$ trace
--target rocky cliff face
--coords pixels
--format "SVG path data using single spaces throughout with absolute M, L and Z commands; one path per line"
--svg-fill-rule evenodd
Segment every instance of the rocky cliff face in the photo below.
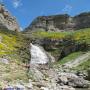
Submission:
M 40 28 L 45 30 L 43 31 L 64 31 L 73 30 L 77 29 L 86 28 L 90 27 L 90 13 L 83 13 L 74 17 L 72 17 L 66 14 L 60 15 L 46 16 L 41 16 L 36 18 L 29 26 L 29 27 L 26 28 L 26 31 L 31 30 L 41 29 Z
M 76 29 L 89 28 L 90 28 L 90 12 L 86 13 L 82 13 L 74 17 L 73 19 L 76 25 L 75 26 Z
M 6 29 L 15 31 L 19 31 L 20 30 L 19 27 L 18 22 L 17 24 L 16 18 L 11 15 L 8 10 L 5 9 L 4 5 L 0 4 L 0 29 Z

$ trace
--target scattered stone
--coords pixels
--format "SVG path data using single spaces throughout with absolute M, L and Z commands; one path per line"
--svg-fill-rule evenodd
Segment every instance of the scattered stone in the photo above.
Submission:
M 32 83 L 28 83 L 30 84 L 26 84 L 25 87 L 29 90 L 33 90 L 33 86 Z
M 59 81 L 56 83 L 60 83 L 62 85 L 66 85 L 68 81 L 67 77 L 63 76 L 61 77 L 59 77 Z
M 75 90 L 75 88 L 68 86 L 64 85 L 66 86 L 60 86 L 60 89 L 57 90 Z
M 41 87 L 40 90 L 49 90 L 49 89 L 45 87 Z
M 87 81 L 82 78 L 70 78 L 68 82 L 68 85 L 76 88 L 88 88 L 89 87 L 88 82 L 89 81 Z
M 7 86 L 3 90 L 14 90 L 14 87 L 9 85 Z M 1 89 L 2 90 L 2 89 Z
M 0 62 L 5 64 L 9 64 L 9 60 L 5 58 L 0 58 Z
M 17 84 L 16 86 L 15 84 L 15 89 L 18 90 L 25 90 L 25 87 L 23 85 Z

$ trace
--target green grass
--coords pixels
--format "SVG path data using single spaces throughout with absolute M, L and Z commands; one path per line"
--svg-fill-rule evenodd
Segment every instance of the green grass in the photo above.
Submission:
M 15 81 L 19 81 L 22 80 L 24 82 L 28 82 L 27 74 L 27 70 L 23 67 L 19 65 L 16 65 L 18 64 L 14 62 L 10 62 L 9 64 L 0 63 L 0 76 L 1 74 L 0 82 L 1 86 L 5 85 L 5 82 L 8 82 L 8 84 Z M 2 82 L 3 84 L 4 85 L 1 84 Z
M 16 50 L 16 47 L 14 47 L 19 45 L 19 43 L 17 41 L 17 35 L 14 35 L 10 33 L 7 33 L 7 34 L 0 31 L 0 35 L 2 39 L 0 43 L 0 55 L 10 54 L 11 53 Z
M 64 32 L 48 32 L 40 31 L 36 31 L 38 32 L 34 32 L 33 34 L 37 39 L 37 37 L 40 38 L 46 38 L 57 39 L 61 39 L 68 35 L 70 33 Z
M 73 34 L 74 41 L 75 40 L 78 42 L 87 42 L 85 43 L 90 44 L 90 28 L 85 28 L 87 29 L 82 29 L 78 31 L 75 31 Z
M 34 38 L 43 39 L 43 38 L 50 39 L 62 39 L 60 40 L 64 39 L 69 40 L 73 40 L 75 43 L 80 44 L 87 43 L 85 44 L 90 44 L 90 28 L 86 28 L 84 29 L 77 30 L 75 31 L 61 32 L 46 32 L 42 30 L 37 30 L 37 31 L 32 33 L 32 34 Z M 71 60 L 73 60 L 79 56 L 80 55 L 82 55 L 82 52 L 77 52 L 73 53 L 60 60 L 58 60 L 60 61 L 56 63 L 58 64 L 63 64 Z M 52 51 L 51 52 L 53 56 L 56 54 L 56 56 L 59 52 L 56 50 Z M 61 45 L 59 48 L 62 47 Z
M 76 52 L 72 53 L 62 59 L 55 63 L 61 65 L 62 65 L 70 61 L 75 59 L 84 53 L 82 52 Z
M 24 61 L 30 60 L 30 53 L 27 51 L 29 50 L 27 46 L 27 44 L 29 45 L 30 41 L 26 39 L 20 34 L 18 32 L 18 34 L 14 32 L 7 30 L 3 31 L 5 30 L 0 30 L 0 35 L 2 38 L 0 45 L 0 57 L 4 56 L 8 56 L 10 63 L 9 65 L 5 65 L 0 63 L 0 72 L 4 77 L 1 78 L 0 81 L 4 80 L 11 81 L 19 79 L 22 80 L 27 80 L 26 69 L 21 66 L 23 64 L 22 61 L 22 57 Z M 47 32 L 41 31 L 33 32 L 32 34 L 33 38 L 41 39 L 45 38 L 54 39 L 72 39 L 76 41 L 76 43 L 82 42 L 86 42 L 86 43 L 90 44 L 90 28 L 85 28 L 87 29 L 80 30 L 73 32 Z M 82 55 L 82 52 L 77 52 L 73 53 L 67 56 L 56 63 L 57 64 L 61 65 L 68 62 L 68 61 L 73 60 L 79 56 Z M 84 64 L 79 67 L 84 67 L 84 65 L 86 69 L 88 67 L 87 63 L 88 64 L 90 60 L 85 64 Z M 53 52 L 52 50 L 53 55 L 58 53 L 59 52 L 58 50 L 54 50 Z M 20 55 L 21 52 L 21 57 Z M 29 42 L 27 43 L 25 42 Z
M 25 43 L 25 40 L 23 36 L 19 33 L 14 32 L 7 30 L 0 30 L 0 35 L 2 39 L 1 38 L 0 47 L 0 57 L 1 59 L 3 55 L 3 58 L 7 58 L 9 62 L 9 64 L 7 64 L 7 65 L 1 62 L 0 63 L 0 74 L 2 77 L 1 79 L 0 77 L 0 82 L 2 82 L 2 83 L 6 81 L 11 82 L 15 80 L 18 81 L 16 80 L 20 80 L 27 81 L 28 77 L 27 76 L 27 69 L 21 65 L 23 65 L 22 59 L 19 52 L 19 48 L 20 50 Z M 24 50 L 23 51 L 24 53 Z
M 66 32 L 47 32 L 39 30 L 37 30 L 37 31 L 32 33 L 34 39 L 35 38 L 42 38 L 40 39 L 44 38 L 55 39 L 69 39 L 67 38 L 75 40 L 77 42 L 88 42 L 86 43 L 90 44 L 90 28 L 85 28 L 87 29 L 83 29 L 77 30 L 73 32 L 68 32 L 70 31 Z
M 85 70 L 89 70 L 90 68 L 90 59 L 84 62 L 78 66 L 72 69 L 74 69 L 80 71 L 81 69 L 81 71 Z

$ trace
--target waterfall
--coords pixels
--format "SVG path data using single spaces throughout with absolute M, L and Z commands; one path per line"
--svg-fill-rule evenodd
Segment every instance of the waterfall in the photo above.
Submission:
M 31 42 L 30 47 L 31 45 L 30 51 L 31 55 L 31 59 L 30 64 L 44 64 L 48 63 L 49 59 L 44 49 L 37 45 L 33 45 Z

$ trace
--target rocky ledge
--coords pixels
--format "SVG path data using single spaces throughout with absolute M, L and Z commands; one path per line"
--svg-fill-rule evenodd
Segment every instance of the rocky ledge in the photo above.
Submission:
M 26 32 L 32 31 L 33 30 L 34 31 L 38 29 L 43 29 L 43 31 L 55 31 L 53 32 L 62 31 L 72 31 L 77 29 L 88 28 L 90 27 L 90 12 L 84 12 L 86 13 L 82 13 L 76 16 L 72 17 L 67 14 L 58 15 L 44 16 L 40 16 L 38 17 L 34 20 L 33 21 L 25 30 L 26 30 Z
M 8 10 L 6 10 L 5 6 L 1 4 L 0 5 L 0 29 L 6 29 L 14 31 L 19 31 L 20 29 L 20 28 L 16 20 L 16 18 L 12 16 Z

